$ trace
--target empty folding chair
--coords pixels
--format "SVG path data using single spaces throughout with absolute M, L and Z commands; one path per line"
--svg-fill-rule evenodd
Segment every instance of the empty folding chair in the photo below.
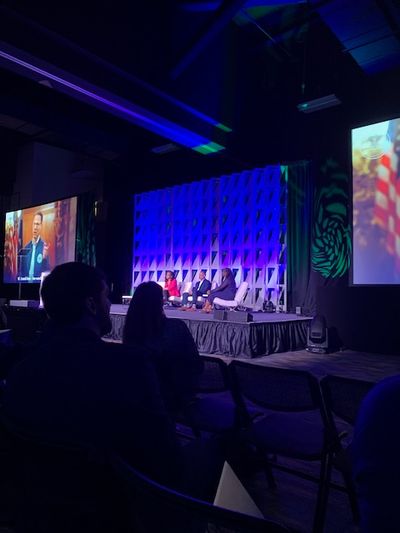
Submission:
M 357 414 L 362 401 L 376 383 L 337 376 L 329 375 L 322 379 L 320 384 L 331 434 L 330 441 L 331 439 L 333 450 L 333 466 L 340 471 L 343 477 L 345 485 L 345 489 L 349 496 L 350 503 L 355 521 L 357 522 L 359 518 L 355 488 L 352 480 L 350 452 L 351 444 L 351 432 L 356 420 Z M 341 420 L 346 423 L 347 427 L 340 427 Z
M 250 402 L 268 411 L 266 416 L 256 421 L 242 433 L 244 438 L 255 447 L 265 460 L 266 474 L 270 485 L 274 486 L 275 482 L 272 475 L 271 466 L 319 483 L 313 530 L 315 532 L 322 531 L 326 509 L 326 498 L 325 494 L 330 477 L 331 465 L 331 456 L 325 432 L 325 416 L 321 394 L 317 379 L 307 372 L 288 369 L 275 368 L 237 361 L 233 361 L 229 368 L 235 387 L 240 395 L 242 404 Z M 319 478 L 267 460 L 271 455 L 308 461 L 321 461 Z
M 128 496 L 132 503 L 132 511 L 135 521 L 135 530 L 144 533 L 155 533 L 161 531 L 165 533 L 203 533 L 207 531 L 228 531 L 232 533 L 284 533 L 290 531 L 285 527 L 271 520 L 258 518 L 216 506 L 206 501 L 195 498 L 159 484 L 134 469 L 120 457 L 115 456 L 112 461 L 116 474 L 125 483 Z
M 240 415 L 232 394 L 229 377 L 227 364 L 220 358 L 208 356 L 201 356 L 204 363 L 204 369 L 202 374 L 200 375 L 196 398 L 186 407 L 184 414 L 186 422 L 192 429 L 196 436 L 200 436 L 202 431 L 213 433 L 218 433 L 235 429 L 240 423 Z

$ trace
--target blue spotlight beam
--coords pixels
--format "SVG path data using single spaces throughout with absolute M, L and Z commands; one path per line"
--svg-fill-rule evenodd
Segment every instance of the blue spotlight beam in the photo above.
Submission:
M 223 150 L 223 146 L 214 143 L 209 139 L 190 130 L 111 93 L 101 88 L 97 87 L 54 66 L 32 57 L 21 51 L 0 42 L 0 59 L 5 68 L 11 68 L 18 73 L 32 78 L 37 81 L 47 80 L 57 89 L 79 99 L 146 129 L 163 137 L 194 150 L 199 151 L 199 147 L 213 145 L 213 150 L 199 152 L 206 154 Z
M 215 36 L 224 29 L 229 23 L 235 15 L 243 6 L 246 2 L 246 0 L 225 0 L 220 6 L 205 29 L 202 32 L 194 41 L 185 54 L 172 71 L 170 75 L 172 79 L 178 78 L 182 73 L 193 61 L 209 44 Z
M 104 68 L 149 92 L 169 103 L 196 117 L 206 123 L 230 133 L 232 129 L 193 107 L 132 74 L 93 53 L 54 31 L 44 27 L 36 22 L 4 6 L 0 6 L 0 12 L 9 16 L 15 21 L 25 26 L 33 29 L 48 38 L 53 42 L 60 44 L 64 47 Z

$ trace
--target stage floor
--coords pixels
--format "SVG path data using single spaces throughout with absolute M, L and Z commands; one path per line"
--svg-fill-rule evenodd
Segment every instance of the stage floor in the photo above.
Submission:
M 253 317 L 253 322 L 261 323 L 262 322 L 268 323 L 273 322 L 283 322 L 311 320 L 311 317 L 305 317 L 294 314 L 286 313 L 274 313 L 252 312 L 251 313 Z M 172 318 L 178 318 L 186 320 L 190 320 L 194 319 L 196 320 L 215 321 L 213 314 L 202 313 L 201 310 L 191 311 L 182 311 L 181 308 L 176 308 L 173 307 L 164 309 L 166 316 Z M 117 304 L 112 304 L 110 313 L 113 315 L 126 315 L 129 305 Z M 231 311 L 232 314 L 235 314 L 235 311 Z M 229 318 L 229 311 L 228 316 Z
M 216 320 L 212 314 L 203 313 L 199 310 L 192 312 L 185 312 L 178 308 L 165 308 L 166 317 L 173 318 L 179 318 L 185 322 L 192 334 L 200 353 L 223 355 L 230 357 L 243 357 L 250 358 L 301 349 L 305 347 L 306 341 L 307 325 L 312 318 L 284 313 L 253 313 L 253 322 L 239 323 L 228 319 L 235 315 L 234 311 L 229 312 L 227 321 Z M 114 340 L 121 340 L 125 317 L 129 305 L 115 304 L 111 306 L 111 317 L 113 328 L 108 338 Z

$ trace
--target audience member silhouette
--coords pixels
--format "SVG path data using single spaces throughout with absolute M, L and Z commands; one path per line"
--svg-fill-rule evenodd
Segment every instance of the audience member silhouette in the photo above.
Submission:
M 129 347 L 103 341 L 100 337 L 111 329 L 107 281 L 99 270 L 81 263 L 66 263 L 55 268 L 44 280 L 41 294 L 50 322 L 36 349 L 9 373 L 3 399 L 3 419 L 6 426 L 37 441 L 43 439 L 47 442 L 89 446 L 105 452 L 113 450 L 127 458 L 130 463 L 153 478 L 169 484 L 175 484 L 181 473 L 181 454 L 175 438 L 175 429 L 168 416 L 163 403 L 155 371 L 149 360 L 148 353 L 138 346 Z M 42 521 L 40 528 L 28 531 L 64 531 L 62 524 L 52 522 L 43 507 L 31 511 L 39 515 L 29 519 Z M 43 526 L 46 516 L 50 521 Z
M 156 282 L 145 282 L 137 287 L 131 301 L 126 318 L 123 336 L 123 344 L 143 347 L 149 352 L 158 374 L 162 393 L 167 409 L 171 412 L 179 411 L 194 397 L 198 377 L 203 367 L 197 348 L 192 336 L 184 322 L 178 319 L 166 317 L 163 310 L 163 293 L 161 288 Z
M 7 327 L 8 322 L 7 317 L 2 307 L 0 307 L 0 330 L 6 329 Z
M 400 400 L 400 375 L 385 379 L 372 389 L 365 399 L 360 409 L 355 429 L 352 445 L 352 459 L 353 473 L 359 504 L 361 522 L 360 523 L 360 533 L 375 533 L 379 532 L 394 533 L 399 531 L 400 516 L 398 507 L 400 492 L 399 488 L 400 472 L 400 426 L 399 422 Z
M 132 298 L 126 319 L 123 338 L 124 344 L 143 347 L 148 351 L 157 371 L 160 382 L 161 391 L 166 405 L 172 416 L 183 409 L 194 396 L 198 377 L 202 370 L 203 364 L 191 334 L 183 321 L 166 317 L 163 310 L 163 290 L 156 282 L 145 282 L 137 287 Z M 180 490 L 193 496 L 212 501 L 214 497 L 227 449 L 225 438 L 197 439 L 182 448 L 183 456 L 184 472 L 179 483 Z M 168 515 L 156 516 L 151 505 L 146 516 L 146 531 L 162 531 L 169 522 Z M 174 520 L 180 517 L 174 516 Z
M 214 289 L 211 290 L 204 307 L 204 312 L 210 312 L 213 306 L 213 302 L 216 297 L 220 298 L 224 300 L 233 300 L 236 293 L 236 286 L 234 278 L 232 271 L 228 268 L 224 268 L 222 271 L 222 280 L 220 285 Z

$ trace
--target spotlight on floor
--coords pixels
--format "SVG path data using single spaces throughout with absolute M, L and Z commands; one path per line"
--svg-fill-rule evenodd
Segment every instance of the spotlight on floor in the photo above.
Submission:
M 328 348 L 329 344 L 328 339 L 328 329 L 326 325 L 326 321 L 324 316 L 320 315 L 316 315 L 311 321 L 307 329 L 307 343 L 306 350 L 312 353 L 324 354 L 328 352 Z

